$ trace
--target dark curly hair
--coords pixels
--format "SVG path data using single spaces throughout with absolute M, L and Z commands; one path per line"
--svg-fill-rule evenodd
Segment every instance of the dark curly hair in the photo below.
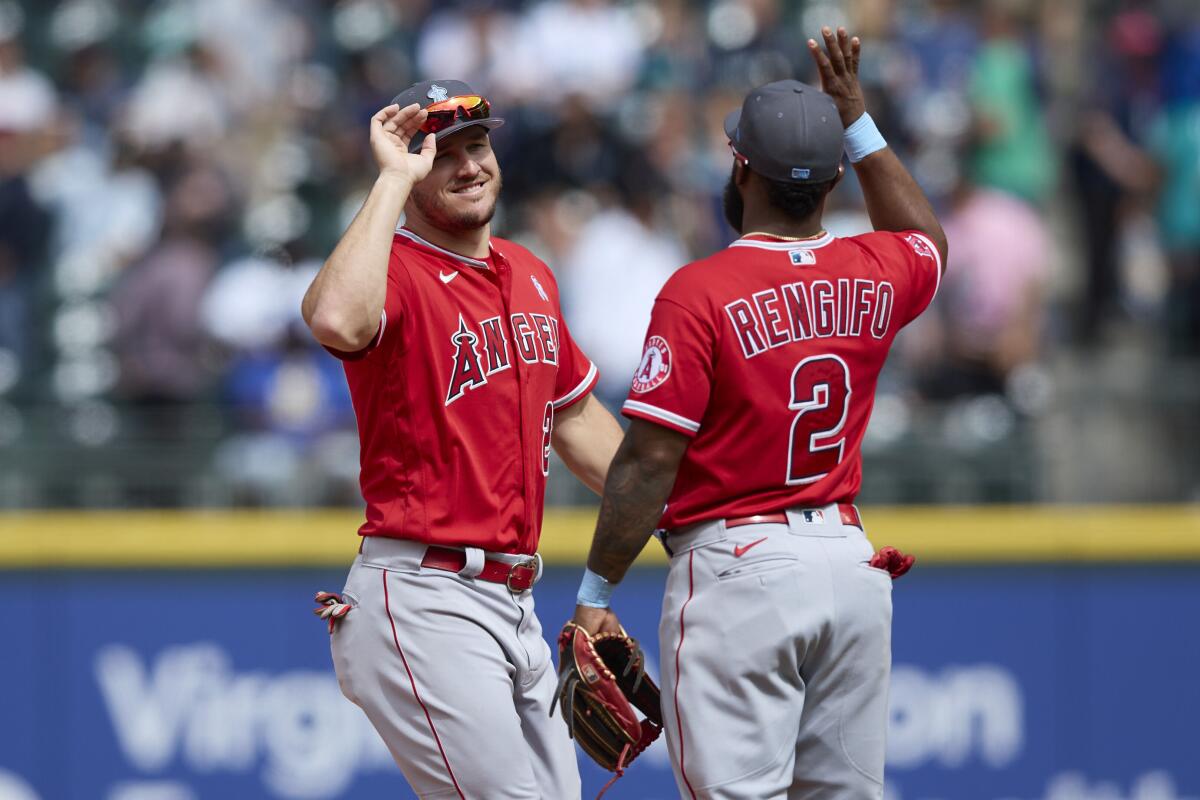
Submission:
M 767 198 L 771 205 L 796 219 L 804 219 L 810 217 L 820 204 L 822 199 L 832 188 L 836 180 L 832 179 L 828 181 L 816 183 L 797 183 L 764 179 L 767 185 Z

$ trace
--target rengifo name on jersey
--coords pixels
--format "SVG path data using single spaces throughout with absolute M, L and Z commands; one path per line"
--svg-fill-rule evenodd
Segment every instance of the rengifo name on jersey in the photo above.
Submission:
M 891 282 L 859 278 L 832 280 L 795 281 L 739 298 L 724 306 L 745 358 L 752 358 L 772 348 L 815 338 L 857 336 L 867 333 L 877 339 L 884 339 L 889 329 L 895 293 Z

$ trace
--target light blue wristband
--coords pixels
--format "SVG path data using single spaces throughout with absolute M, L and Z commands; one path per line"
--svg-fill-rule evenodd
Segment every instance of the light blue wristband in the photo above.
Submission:
M 604 609 L 609 607 L 614 585 L 610 583 L 602 576 L 586 568 L 577 596 L 577 605 Z
M 856 163 L 873 153 L 886 148 L 887 144 L 869 114 L 864 112 L 861 116 L 844 131 L 844 145 L 845 151 L 851 163 Z

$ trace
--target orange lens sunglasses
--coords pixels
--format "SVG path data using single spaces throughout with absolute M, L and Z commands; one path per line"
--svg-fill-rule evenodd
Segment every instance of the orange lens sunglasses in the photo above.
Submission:
M 482 120 L 490 117 L 490 104 L 484 97 L 475 95 L 453 97 L 430 105 L 425 108 L 428 113 L 427 118 L 420 128 L 423 133 L 434 134 L 453 125 L 460 117 L 467 120 Z

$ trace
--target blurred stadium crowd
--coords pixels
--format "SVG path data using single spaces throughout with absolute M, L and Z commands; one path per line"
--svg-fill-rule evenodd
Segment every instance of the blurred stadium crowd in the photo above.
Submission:
M 368 116 L 417 78 L 460 77 L 483 89 L 508 124 L 493 135 L 506 182 L 495 232 L 526 243 L 557 271 L 572 332 L 602 369 L 601 399 L 618 405 L 637 360 L 652 298 L 671 271 L 734 237 L 721 218 L 719 197 L 731 163 L 720 121 L 751 86 L 786 76 L 816 81 L 803 42 L 823 24 L 845 24 L 865 39 L 862 73 L 872 114 L 940 209 L 951 245 L 949 272 L 933 311 L 903 335 L 881 387 L 866 450 L 868 502 L 1200 498 L 1200 13 L 1195 2 L 867 0 L 848 1 L 382 0 L 77 0 L 13 3 L 0 1 L 0 507 L 339 503 L 357 499 L 354 419 L 338 363 L 314 346 L 297 314 L 301 292 L 363 199 L 374 173 L 365 135 Z M 852 176 L 836 193 L 826 222 L 835 234 L 869 229 Z M 580 501 L 577 485 L 552 480 L 551 501 Z

